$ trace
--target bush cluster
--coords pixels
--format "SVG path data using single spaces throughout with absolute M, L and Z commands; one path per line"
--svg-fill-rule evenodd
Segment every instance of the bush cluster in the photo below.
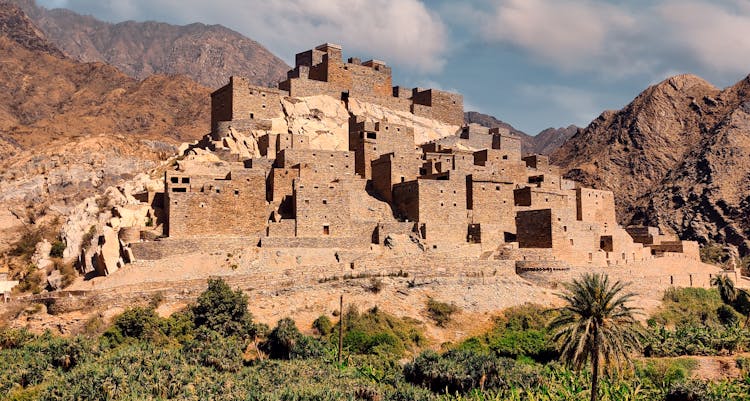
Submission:
M 194 305 L 163 319 L 154 310 L 158 302 L 126 310 L 99 336 L 98 322 L 90 337 L 63 338 L 49 333 L 34 335 L 25 330 L 0 330 L 0 399 L 21 400 L 252 400 L 569 400 L 588 398 L 589 372 L 574 372 L 553 361 L 556 351 L 545 328 L 553 316 L 540 306 L 526 305 L 505 310 L 488 332 L 468 339 L 440 353 L 427 349 L 421 324 L 413 319 L 399 318 L 375 308 L 363 312 L 351 307 L 337 323 L 322 315 L 312 324 L 318 336 L 304 335 L 292 319 L 280 319 L 272 329 L 253 321 L 245 295 L 214 279 Z M 650 322 L 648 352 L 654 355 L 712 354 L 741 349 L 731 335 L 746 339 L 747 333 L 728 310 L 717 307 L 711 316 L 705 314 L 715 306 L 713 293 L 688 290 L 673 290 L 664 295 L 669 300 Z M 746 358 L 736 359 L 743 377 L 714 383 L 690 379 L 697 363 L 689 358 L 640 358 L 633 369 L 601 379 L 601 400 L 750 400 L 750 368 Z M 343 324 L 347 357 L 342 365 L 333 363 L 339 324 Z

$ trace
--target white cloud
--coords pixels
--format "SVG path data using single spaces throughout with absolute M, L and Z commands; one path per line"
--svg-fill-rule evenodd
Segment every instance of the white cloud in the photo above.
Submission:
M 479 32 L 485 40 L 511 44 L 527 51 L 544 62 L 552 63 L 566 69 L 578 69 L 592 58 L 605 57 L 612 50 L 611 43 L 615 36 L 633 29 L 636 21 L 629 13 L 622 9 L 609 4 L 584 1 L 558 0 L 508 0 L 494 2 L 491 12 L 482 16 Z
M 552 108 L 559 110 L 569 115 L 573 119 L 572 123 L 581 126 L 585 126 L 599 114 L 601 113 L 601 106 L 604 102 L 596 92 L 586 90 L 562 85 L 532 85 L 526 84 L 520 85 L 517 89 L 517 93 L 529 103 L 537 105 L 538 109 Z
M 472 27 L 474 34 L 487 42 L 511 46 L 530 56 L 539 63 L 567 72 L 595 72 L 597 76 L 620 77 L 636 74 L 660 76 L 663 71 L 677 69 L 682 71 L 712 74 L 739 73 L 750 73 L 750 1 L 744 0 L 674 0 L 623 2 L 611 3 L 586 0 L 478 0 L 472 5 L 463 5 L 464 11 L 458 14 L 465 25 Z
M 750 2 L 741 2 L 725 4 L 719 4 L 695 1 L 668 1 L 658 7 L 659 15 L 669 29 L 669 34 L 666 40 L 678 49 L 684 51 L 686 55 L 703 67 L 719 73 L 750 73 Z
M 446 28 L 439 15 L 429 9 L 420 0 L 292 0 L 286 1 L 264 0 L 216 0 L 209 2 L 198 0 L 41 0 L 41 4 L 68 7 L 80 12 L 88 12 L 111 21 L 154 19 L 160 17 L 176 23 L 205 22 L 225 25 L 261 43 L 290 63 L 295 53 L 325 42 L 333 42 L 343 45 L 345 53 L 365 59 L 376 58 L 424 73 L 435 73 L 442 69 L 448 41 Z

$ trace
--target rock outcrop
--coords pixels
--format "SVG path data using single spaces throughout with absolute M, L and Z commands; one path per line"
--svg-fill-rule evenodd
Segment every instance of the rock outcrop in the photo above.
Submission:
M 750 110 L 750 77 L 722 91 L 702 79 L 692 75 L 680 75 L 668 79 L 647 89 L 622 110 L 604 112 L 586 128 L 581 130 L 552 155 L 553 161 L 568 170 L 566 176 L 585 185 L 615 191 L 621 223 L 658 225 L 685 238 L 703 242 L 715 241 L 737 246 L 744 255 L 750 253 L 750 216 L 747 209 L 750 204 L 750 129 L 748 117 Z
M 411 113 L 394 110 L 375 104 L 365 102 L 355 98 L 349 99 L 348 104 L 327 94 L 307 97 L 286 97 L 281 100 L 282 114 L 272 120 L 272 132 L 301 134 L 310 137 L 310 148 L 326 150 L 349 150 L 349 123 L 350 113 L 371 121 L 385 121 L 414 128 L 415 142 L 419 144 L 454 135 L 461 127 L 442 123 L 435 120 L 415 115 Z M 249 135 L 230 128 L 227 136 L 222 139 L 220 145 L 241 159 L 259 156 L 257 141 L 266 131 L 254 131 Z M 196 154 L 200 149 L 184 148 L 180 154 Z

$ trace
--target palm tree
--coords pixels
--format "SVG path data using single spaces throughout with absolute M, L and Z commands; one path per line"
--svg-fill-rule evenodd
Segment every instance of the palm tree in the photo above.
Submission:
M 737 289 L 734 285 L 733 281 L 727 275 L 723 274 L 717 274 L 711 281 L 711 285 L 717 287 L 719 293 L 722 300 L 725 304 L 732 304 L 736 300 L 737 296 Z
M 711 279 L 711 285 L 717 287 L 722 301 L 733 308 L 738 312 L 746 317 L 746 319 L 743 327 L 746 328 L 750 320 L 750 293 L 746 290 L 735 287 L 734 282 L 725 274 L 720 274 Z
M 618 281 L 611 285 L 607 275 L 588 273 L 566 285 L 566 291 L 559 295 L 567 304 L 557 310 L 560 314 L 549 324 L 554 340 L 559 344 L 562 360 L 579 370 L 590 360 L 592 372 L 591 400 L 596 401 L 598 397 L 598 385 L 600 370 L 600 362 L 603 357 L 605 367 L 618 367 L 623 362 L 628 361 L 631 350 L 640 348 L 641 330 L 635 318 L 640 309 L 627 305 L 636 294 L 623 292 L 626 285 Z

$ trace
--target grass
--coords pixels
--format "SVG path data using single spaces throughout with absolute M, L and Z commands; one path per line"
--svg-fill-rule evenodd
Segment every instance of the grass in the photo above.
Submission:
M 702 325 L 715 326 L 721 324 L 717 315 L 717 310 L 723 303 L 717 290 L 713 288 L 709 289 L 699 288 L 671 288 L 666 290 L 663 299 L 663 303 L 656 313 L 651 317 L 656 324 L 673 327 L 688 325 Z
M 450 304 L 439 301 L 429 297 L 426 304 L 428 316 L 440 327 L 446 327 L 452 320 L 454 314 L 459 311 L 458 307 L 454 304 Z

